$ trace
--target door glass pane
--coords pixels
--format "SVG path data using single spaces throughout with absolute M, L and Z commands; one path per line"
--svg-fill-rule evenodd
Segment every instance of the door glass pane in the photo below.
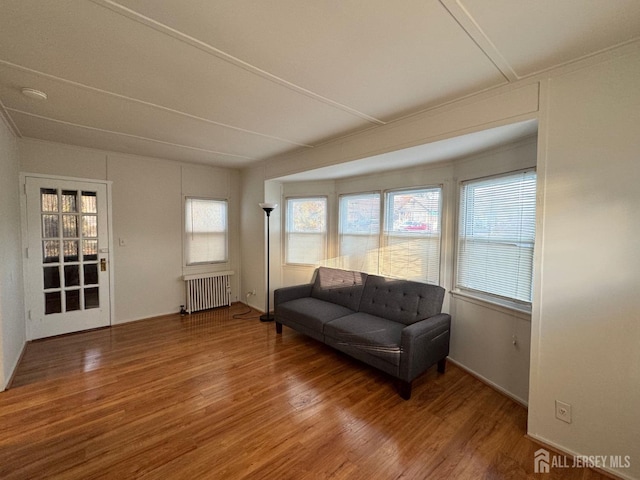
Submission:
M 85 309 L 99 308 L 99 287 L 95 287 L 91 288 L 84 288 L 85 305 Z
M 67 287 L 80 285 L 79 274 L 79 265 L 64 265 L 65 286 Z
M 60 288 L 60 284 L 59 267 L 55 266 L 56 267 L 44 267 L 44 289 Z
M 41 188 L 41 207 L 43 212 L 58 212 L 58 198 L 56 189 L 51 189 Z
M 64 240 L 63 244 L 64 252 L 64 262 L 76 262 L 79 260 L 78 251 L 78 240 Z
M 62 195 L 62 212 L 77 212 L 77 191 L 71 191 L 63 190 Z
M 66 312 L 71 311 L 80 310 L 80 290 L 70 290 L 65 292 L 66 300 Z
M 98 259 L 98 216 L 97 191 L 65 190 L 50 188 L 40 188 L 40 208 L 42 255 L 41 273 L 44 289 L 45 315 L 59 314 L 86 309 L 100 309 L 99 289 L 100 273 Z
M 83 240 L 83 258 L 85 261 L 90 260 L 97 260 L 98 246 L 98 240 Z
M 58 237 L 59 233 L 59 215 L 48 215 L 44 214 L 46 215 L 42 215 L 43 223 L 43 238 L 54 238 Z
M 98 237 L 97 230 L 97 216 L 89 215 L 82 215 L 82 233 L 83 237 Z
M 63 215 L 63 237 L 68 238 L 78 237 L 77 216 L 73 215 Z
M 96 192 L 90 192 L 82 191 L 82 203 L 81 207 L 82 209 L 82 213 L 97 213 L 97 209 Z
M 59 246 L 60 242 L 57 240 L 44 240 L 43 243 L 43 263 L 55 263 L 59 262 Z
M 84 284 L 87 285 L 94 284 L 98 284 L 98 264 L 84 264 Z
M 61 313 L 62 309 L 61 302 L 61 292 L 60 291 L 54 292 L 45 293 L 45 314 Z

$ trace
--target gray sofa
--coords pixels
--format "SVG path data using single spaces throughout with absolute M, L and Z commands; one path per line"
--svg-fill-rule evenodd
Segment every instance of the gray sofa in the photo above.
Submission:
M 357 272 L 321 267 L 316 270 L 312 283 L 276 289 L 274 293 L 275 320 L 277 333 L 282 333 L 282 324 L 335 348 L 351 356 L 391 375 L 400 381 L 400 395 L 406 399 L 410 399 L 412 380 L 436 363 L 439 372 L 444 373 L 449 347 L 451 316 L 441 312 L 445 291 L 442 287 L 410 281 L 393 279 Z

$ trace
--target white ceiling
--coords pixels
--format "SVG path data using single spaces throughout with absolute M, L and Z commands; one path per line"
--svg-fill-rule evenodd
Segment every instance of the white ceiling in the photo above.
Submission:
M 0 0 L 0 112 L 19 136 L 128 153 L 235 168 L 297 149 L 310 149 L 332 139 L 383 124 L 473 93 L 499 86 L 640 38 L 640 0 L 401 0 L 276 0 L 272 1 L 210 0 Z M 22 86 L 45 91 L 49 100 L 37 101 L 21 95 Z

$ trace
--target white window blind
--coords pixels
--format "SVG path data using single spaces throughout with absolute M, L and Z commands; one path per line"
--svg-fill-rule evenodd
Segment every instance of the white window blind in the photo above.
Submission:
M 375 274 L 378 274 L 379 262 L 380 228 L 380 193 L 367 193 L 344 195 L 340 197 L 339 206 L 339 249 L 340 261 L 342 268 Z
M 502 176 L 481 179 L 464 182 L 461 186 L 457 262 L 457 287 L 489 294 L 524 303 L 530 303 L 532 298 L 533 259 L 536 218 L 536 171 L 524 171 Z
M 441 187 L 436 187 L 419 189 L 387 192 L 385 196 L 385 218 L 382 242 L 380 274 L 387 276 L 396 277 L 435 284 L 439 284 L 441 233 Z
M 286 198 L 285 262 L 291 264 L 318 264 L 325 259 L 327 239 L 327 197 L 312 197 L 308 198 Z
M 227 240 L 227 201 L 186 197 L 185 202 L 185 264 L 189 265 L 224 262 L 228 261 Z

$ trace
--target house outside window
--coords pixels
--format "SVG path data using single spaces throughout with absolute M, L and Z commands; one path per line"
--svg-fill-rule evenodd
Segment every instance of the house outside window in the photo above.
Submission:
M 380 275 L 401 278 L 434 284 L 439 284 L 440 273 L 442 189 L 438 186 L 425 188 L 391 191 L 385 193 L 385 211 L 384 228 L 381 241 Z

